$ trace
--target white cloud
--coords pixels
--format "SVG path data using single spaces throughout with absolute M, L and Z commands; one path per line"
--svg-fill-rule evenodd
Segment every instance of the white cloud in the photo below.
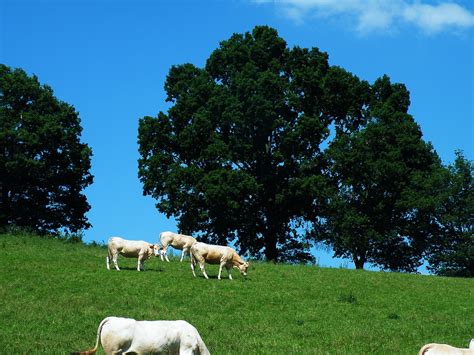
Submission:
M 435 6 L 417 3 L 406 8 L 403 14 L 403 18 L 407 21 L 416 24 L 424 30 L 428 32 L 439 32 L 446 28 L 452 27 L 459 28 L 466 28 L 474 26 L 474 15 L 457 4 L 451 3 L 443 3 Z
M 399 27 L 403 24 L 410 24 L 427 33 L 436 33 L 447 30 L 460 30 L 469 28 L 474 26 L 474 15 L 468 10 L 453 2 L 442 2 L 435 4 L 428 4 L 418 0 L 414 1 L 404 0 L 253 0 L 258 3 L 273 3 L 285 16 L 298 23 L 302 22 L 312 17 L 335 17 L 346 16 L 354 19 L 356 28 L 359 32 L 364 33 L 381 30 L 391 30 Z

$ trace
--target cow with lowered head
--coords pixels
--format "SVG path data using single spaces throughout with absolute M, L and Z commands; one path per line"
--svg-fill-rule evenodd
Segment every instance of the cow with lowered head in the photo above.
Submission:
M 223 267 L 227 269 L 229 279 L 232 280 L 231 272 L 232 268 L 237 268 L 243 276 L 247 276 L 247 271 L 249 266 L 248 262 L 244 260 L 237 254 L 235 250 L 227 246 L 211 245 L 200 242 L 195 242 L 191 248 L 191 268 L 194 276 L 197 277 L 194 270 L 197 263 L 199 264 L 201 271 L 207 280 L 209 278 L 205 270 L 205 263 L 214 264 L 220 264 L 218 278 L 220 281 Z

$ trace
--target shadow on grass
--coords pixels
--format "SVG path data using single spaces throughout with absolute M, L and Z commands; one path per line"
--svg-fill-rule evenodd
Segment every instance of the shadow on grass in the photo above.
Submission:
M 349 294 L 340 294 L 338 298 L 338 301 L 342 303 L 357 304 L 358 304 L 357 298 L 351 293 L 347 293 Z
M 106 271 L 115 272 L 127 271 L 128 272 L 133 271 L 138 272 L 136 268 L 137 267 L 131 267 L 123 266 L 125 267 L 119 266 L 120 267 L 120 271 L 119 271 L 114 268 L 110 270 L 106 270 Z M 160 273 L 164 271 L 165 270 L 161 269 L 145 268 L 145 270 L 138 271 L 141 272 L 158 272 Z

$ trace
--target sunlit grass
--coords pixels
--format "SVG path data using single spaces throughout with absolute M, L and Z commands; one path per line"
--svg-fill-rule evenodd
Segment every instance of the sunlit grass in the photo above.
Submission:
M 192 276 L 188 256 L 182 264 L 174 258 L 169 264 L 156 258 L 145 262 L 145 272 L 136 272 L 136 260 L 119 257 L 120 272 L 105 269 L 105 247 L 69 244 L 56 240 L 25 236 L 2 236 L 0 242 L 0 354 L 33 353 L 64 353 L 91 348 L 94 344 L 98 323 L 106 316 L 120 316 L 138 319 L 184 319 L 195 325 L 212 354 L 349 354 L 386 353 L 415 354 L 424 343 L 441 342 L 465 348 L 474 334 L 474 280 L 403 274 L 322 268 L 296 265 L 278 265 L 253 262 L 246 280 L 233 270 L 234 281 L 229 281 L 225 272 L 223 280 L 217 280 L 218 267 L 211 265 L 206 267 L 211 280 L 205 280 L 197 269 L 197 279 Z

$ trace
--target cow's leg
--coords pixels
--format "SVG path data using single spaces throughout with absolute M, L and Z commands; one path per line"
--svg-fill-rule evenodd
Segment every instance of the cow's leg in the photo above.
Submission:
M 137 267 L 137 271 L 141 271 L 141 270 L 143 267 L 143 257 L 144 256 L 140 255 L 138 257 Z
M 184 255 L 187 249 L 183 248 L 180 261 L 181 263 L 183 261 Z
M 196 277 L 195 270 L 195 262 L 193 258 L 191 258 L 191 269 L 194 276 L 195 277 Z
M 162 250 L 160 252 L 160 256 L 162 261 L 164 261 L 164 257 L 162 256 L 166 255 L 167 249 L 167 245 L 163 245 L 162 248 Z
M 118 258 L 118 253 L 116 253 L 113 255 L 113 259 L 114 265 L 116 269 L 116 270 L 120 271 L 117 260 Z
M 209 278 L 205 270 L 205 264 L 200 262 L 200 266 L 201 272 L 202 272 L 206 279 L 210 279 Z
M 164 261 L 163 257 L 163 255 L 168 263 L 169 261 L 169 259 L 167 255 L 167 246 L 168 248 L 167 244 L 165 247 L 164 245 L 161 255 L 161 260 Z
M 232 266 L 226 265 L 226 267 L 229 279 L 231 280 L 233 279 L 231 274 L 232 268 Z
M 107 270 L 110 270 L 109 256 L 107 256 L 106 259 L 106 264 Z
M 225 261 L 221 261 L 219 268 L 218 279 L 221 280 L 221 275 L 223 267 L 226 265 Z

